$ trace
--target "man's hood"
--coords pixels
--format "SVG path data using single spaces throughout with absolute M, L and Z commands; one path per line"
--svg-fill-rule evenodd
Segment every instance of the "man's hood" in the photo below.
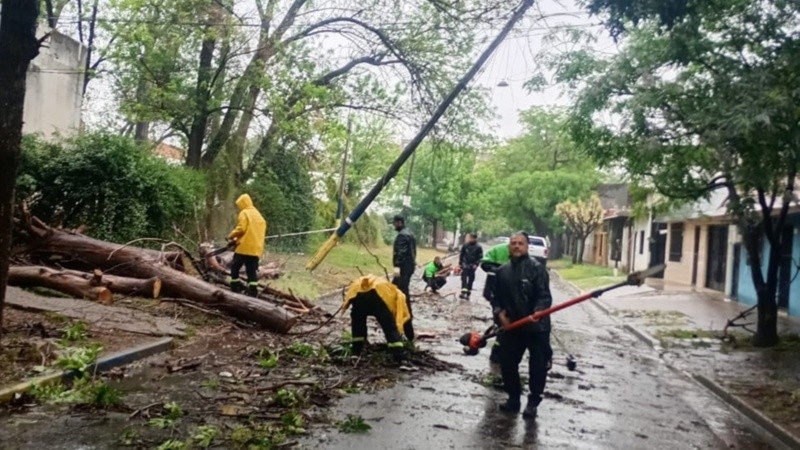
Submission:
M 241 194 L 243 195 L 239 196 L 235 203 L 239 210 L 243 210 L 254 206 L 251 197 L 247 194 Z

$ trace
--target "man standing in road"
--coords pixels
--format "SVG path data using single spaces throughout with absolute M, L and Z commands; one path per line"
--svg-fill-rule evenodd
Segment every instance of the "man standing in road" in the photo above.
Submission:
M 511 260 L 497 271 L 493 295 L 491 301 L 495 320 L 504 327 L 515 321 L 551 306 L 552 300 L 547 269 L 528 255 L 528 238 L 522 233 L 516 233 L 511 238 L 509 245 Z M 548 371 L 551 365 L 552 351 L 550 344 L 550 321 L 549 316 L 514 330 L 501 332 L 498 337 L 502 349 L 501 358 L 501 370 L 505 389 L 509 396 L 507 401 L 499 407 L 504 412 L 519 412 L 521 406 L 520 401 L 522 390 L 519 372 L 519 365 L 526 349 L 529 353 L 529 390 L 528 403 L 522 415 L 526 418 L 536 418 L 537 408 L 542 399 Z
M 475 278 L 475 272 L 483 257 L 483 250 L 480 244 L 477 243 L 477 236 L 473 233 L 466 234 L 466 243 L 461 247 L 459 259 L 459 266 L 461 270 L 461 298 L 469 301 Z
M 393 220 L 393 225 L 398 234 L 395 239 L 393 247 L 393 257 L 394 275 L 393 282 L 405 296 L 408 310 L 412 320 L 408 320 L 404 326 L 404 334 L 409 341 L 413 341 L 414 337 L 413 323 L 413 314 L 411 306 L 410 281 L 416 267 L 416 245 L 415 238 L 406 227 L 404 217 L 396 215 Z

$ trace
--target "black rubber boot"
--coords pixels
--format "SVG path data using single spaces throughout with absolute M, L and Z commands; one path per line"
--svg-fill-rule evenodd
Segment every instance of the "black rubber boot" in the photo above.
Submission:
M 257 298 L 258 296 L 258 286 L 256 285 L 248 285 L 247 290 L 247 295 L 251 297 Z
M 235 293 L 240 293 L 244 291 L 244 287 L 242 282 L 238 280 L 232 280 L 230 284 L 231 291 Z
M 537 416 L 537 410 L 538 406 L 534 404 L 535 403 L 529 401 L 525 408 L 523 412 L 523 417 L 526 419 L 535 419 Z
M 521 405 L 519 399 L 514 399 L 510 398 L 504 403 L 499 406 L 499 410 L 503 412 L 510 413 L 517 413 L 521 410 Z

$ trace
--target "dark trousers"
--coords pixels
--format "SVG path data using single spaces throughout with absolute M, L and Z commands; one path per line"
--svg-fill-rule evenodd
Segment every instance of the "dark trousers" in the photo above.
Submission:
M 446 283 L 446 278 L 442 277 L 427 277 L 423 276 L 423 280 L 426 282 L 427 286 L 435 292 L 442 288 Z
M 231 265 L 231 291 L 238 293 L 245 291 L 245 286 L 239 278 L 239 276 L 242 266 L 245 266 L 248 281 L 247 286 L 247 293 L 249 296 L 258 297 L 258 275 L 259 257 L 248 255 L 243 255 L 235 253 Z
M 401 355 L 403 347 L 402 336 L 397 328 L 394 316 L 386 305 L 374 291 L 359 294 L 351 303 L 351 329 L 353 340 L 353 351 L 357 354 L 361 353 L 363 347 L 367 342 L 367 318 L 371 316 L 375 317 L 382 329 L 389 347 L 396 357 Z
M 519 365 L 526 350 L 529 352 L 529 402 L 537 406 L 541 401 L 546 382 L 547 373 L 551 365 L 552 351 L 550 344 L 550 332 L 511 331 L 499 334 L 499 338 L 501 349 L 501 370 L 505 389 L 512 401 L 520 398 L 522 391 L 519 370 Z
M 476 270 L 471 267 L 462 267 L 461 276 L 461 281 L 462 291 L 472 292 L 473 287 L 473 282 L 474 284 Z
M 414 272 L 415 268 L 413 265 L 404 267 L 400 267 L 400 276 L 394 278 L 393 282 L 405 296 L 408 310 L 412 318 L 412 320 L 407 321 L 404 327 L 404 334 L 409 341 L 413 340 L 415 336 L 412 321 L 413 323 L 413 315 L 411 303 L 410 286 L 410 282 Z

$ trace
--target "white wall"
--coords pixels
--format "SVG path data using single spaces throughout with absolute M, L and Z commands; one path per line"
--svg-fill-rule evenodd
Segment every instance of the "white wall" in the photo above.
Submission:
M 648 268 L 650 260 L 650 247 L 649 242 L 651 230 L 651 220 L 650 217 L 635 219 L 633 226 L 633 239 L 632 271 L 640 271 Z M 644 242 L 641 241 L 640 234 L 643 230 L 644 234 Z
M 63 136 L 77 133 L 81 126 L 81 109 L 85 54 L 81 45 L 76 41 L 60 33 L 54 31 L 47 39 L 38 56 L 31 62 L 28 72 L 26 84 L 26 94 L 23 117 L 23 133 L 40 133 L 46 138 L 51 138 L 57 133 Z M 48 30 L 39 30 L 40 35 Z

